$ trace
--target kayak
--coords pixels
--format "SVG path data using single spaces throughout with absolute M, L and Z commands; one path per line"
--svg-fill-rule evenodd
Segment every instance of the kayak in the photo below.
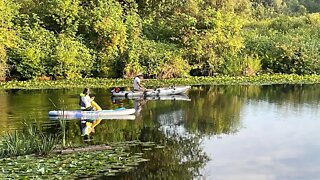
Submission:
M 98 115 L 94 116 L 92 115 L 88 116 L 84 115 L 80 117 L 68 116 L 49 116 L 49 119 L 52 120 L 62 120 L 60 119 L 67 120 L 81 119 L 92 120 L 133 120 L 137 117 L 134 115 L 108 115 L 106 116 L 102 115 Z
M 112 97 L 112 101 L 115 102 L 117 100 L 122 100 L 126 99 L 133 100 L 164 100 L 181 101 L 191 101 L 191 100 L 187 95 L 181 94 L 177 94 L 179 95 L 162 96 L 149 96 L 143 97 L 137 96 L 125 97 L 121 96 L 123 97 L 118 96 Z
M 192 86 L 173 86 L 175 87 L 157 88 L 156 89 L 144 92 L 140 91 L 118 91 L 112 90 L 112 96 L 119 97 L 136 97 L 147 96 L 145 97 L 152 96 L 167 96 L 172 95 L 183 94 L 187 92 L 191 87 Z
M 50 111 L 49 113 L 49 117 L 52 116 L 60 116 L 66 118 L 86 118 L 95 117 L 99 118 L 101 116 L 117 116 L 126 115 L 130 115 L 135 113 L 135 109 L 117 108 L 119 109 L 111 110 L 107 110 L 89 111 L 74 110 L 56 111 Z

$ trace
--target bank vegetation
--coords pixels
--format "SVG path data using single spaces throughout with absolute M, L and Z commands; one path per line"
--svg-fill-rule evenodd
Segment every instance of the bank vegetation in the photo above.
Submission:
M 195 76 L 253 76 L 257 74 L 288 74 L 309 75 L 320 74 L 320 41 L 320 3 L 316 0 L 175 0 L 86 0 L 1 0 L 0 5 L 0 80 L 45 80 L 91 78 L 132 78 L 137 72 L 142 72 L 149 78 L 165 79 Z

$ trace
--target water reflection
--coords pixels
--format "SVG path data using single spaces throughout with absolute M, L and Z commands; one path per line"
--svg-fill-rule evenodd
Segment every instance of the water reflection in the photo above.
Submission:
M 136 116 L 139 117 L 141 116 L 141 111 L 145 105 L 147 101 L 148 100 L 142 99 L 138 99 L 134 100 L 134 108 L 136 111 Z
M 8 111 L 8 105 L 7 107 L 8 101 L 8 95 L 6 91 L 4 90 L 0 90 L 0 118 L 1 116 L 0 125 L 1 129 L 0 134 L 1 135 L 6 132 L 8 131 L 10 122 L 9 122 L 7 113 Z
M 90 137 L 93 144 L 105 144 L 109 142 L 128 141 L 133 140 L 152 141 L 165 146 L 165 149 L 157 149 L 151 152 L 146 152 L 146 157 L 152 160 L 140 165 L 136 171 L 121 175 L 121 178 L 130 179 L 153 179 L 190 179 L 202 176 L 206 179 L 269 179 L 318 179 L 320 170 L 317 166 L 320 162 L 317 153 L 320 149 L 317 136 L 320 126 L 318 109 L 320 102 L 320 85 L 267 85 L 265 86 L 195 86 L 187 93 L 189 101 L 179 100 L 133 99 L 112 99 L 108 89 L 92 89 L 93 94 L 101 98 L 96 100 L 103 109 L 114 109 L 119 107 L 134 108 L 139 109 L 139 113 L 135 121 L 121 120 L 103 120 L 94 126 L 94 132 Z M 78 109 L 78 99 L 77 94 L 81 89 L 63 90 L 0 90 L 0 103 L 1 128 L 6 131 L 13 129 L 22 129 L 23 121 L 33 121 L 51 133 L 56 133 L 59 129 L 59 121 L 49 120 L 47 113 L 56 106 L 62 109 Z M 79 127 L 80 120 L 71 120 L 66 122 L 66 144 L 83 145 L 83 141 Z
M 94 121 L 89 120 L 85 119 L 87 120 L 81 120 L 80 123 L 81 136 L 83 136 L 84 140 L 88 140 L 90 138 L 90 134 L 93 133 L 95 133 L 95 128 L 99 123 L 100 125 L 101 119 L 94 120 Z
M 187 107 L 187 111 L 190 112 L 186 118 L 185 125 L 188 131 L 195 133 L 195 132 L 199 132 L 204 135 L 223 134 L 228 134 L 238 132 L 240 127 L 241 129 L 240 112 L 243 104 L 246 98 L 242 96 L 243 87 L 239 86 L 232 86 L 228 87 L 222 86 L 200 86 L 192 88 L 194 89 L 188 93 L 192 99 L 191 104 Z
M 157 142 L 162 144 L 166 147 L 163 149 L 156 149 L 152 151 L 145 151 L 145 157 L 152 160 L 139 166 L 136 170 L 119 176 L 118 179 L 190 179 L 202 177 L 200 171 L 208 161 L 209 159 L 201 146 L 201 139 L 199 136 L 195 135 L 177 133 L 173 133 L 169 136 L 167 136 L 161 131 L 153 129 L 147 128 L 143 128 L 141 134 L 141 140 L 146 141 L 153 140 L 157 140 Z
M 176 94 L 178 95 L 174 95 L 158 96 L 138 96 L 124 97 L 120 97 L 118 96 L 112 97 L 112 101 L 114 102 L 127 99 L 128 100 L 164 100 L 168 101 L 166 100 L 176 101 L 174 100 L 181 101 L 191 101 L 191 99 L 185 94 Z

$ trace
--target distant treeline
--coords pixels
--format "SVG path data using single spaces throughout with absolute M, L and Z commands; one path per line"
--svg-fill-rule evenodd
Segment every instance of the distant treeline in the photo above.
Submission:
M 82 77 L 118 77 L 129 78 L 141 71 L 151 78 L 165 78 L 193 76 L 234 75 L 254 75 L 258 73 L 320 74 L 320 13 L 320 0 L 0 0 L 0 80 L 11 79 L 25 80 L 30 79 L 72 79 Z

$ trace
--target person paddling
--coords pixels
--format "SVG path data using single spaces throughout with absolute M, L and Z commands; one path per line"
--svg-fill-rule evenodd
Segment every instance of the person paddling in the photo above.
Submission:
M 138 73 L 134 79 L 133 84 L 134 91 L 147 91 L 147 90 L 141 83 L 141 82 L 143 79 L 143 75 L 142 73 Z
M 80 95 L 80 100 L 79 104 L 81 108 L 82 111 L 93 111 L 94 109 L 91 104 L 91 103 L 94 99 L 94 97 L 90 97 L 90 92 L 89 88 L 84 88 L 83 92 Z

